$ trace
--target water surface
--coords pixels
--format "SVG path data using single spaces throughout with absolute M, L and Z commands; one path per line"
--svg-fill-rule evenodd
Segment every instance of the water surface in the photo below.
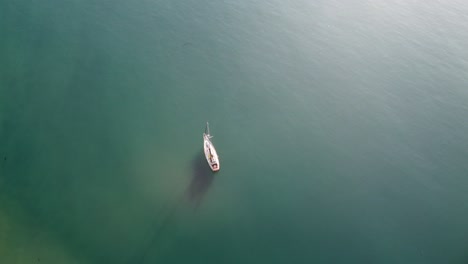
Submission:
M 8 263 L 316 263 L 466 263 L 468 259 L 468 162 L 468 51 L 468 4 L 462 1 L 287 1 L 140 1 L 0 1 L 0 263 Z M 202 135 L 205 122 L 209 120 L 214 138 L 223 169 L 213 176 L 202 157 Z

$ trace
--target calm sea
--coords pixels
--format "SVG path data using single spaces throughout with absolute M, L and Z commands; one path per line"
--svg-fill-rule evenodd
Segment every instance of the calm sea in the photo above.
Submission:
M 295 263 L 386 263 L 433 264 L 468 263 L 468 2 L 460 0 L 442 1 L 405 0 L 375 1 L 270 0 L 178 1 L 0 0 L 0 264 L 48 264 L 253 263 L 284 264 Z M 221 159 L 221 172 L 212 175 L 202 153 L 202 135 L 206 121 L 210 122 L 213 140 Z

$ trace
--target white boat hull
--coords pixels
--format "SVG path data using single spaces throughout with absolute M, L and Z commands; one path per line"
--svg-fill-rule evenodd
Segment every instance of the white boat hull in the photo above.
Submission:
M 209 135 L 208 135 L 204 133 L 203 135 L 204 143 L 204 151 L 206 159 L 212 171 L 219 171 L 220 167 L 218 154 L 217 153 L 215 148 L 210 139 Z

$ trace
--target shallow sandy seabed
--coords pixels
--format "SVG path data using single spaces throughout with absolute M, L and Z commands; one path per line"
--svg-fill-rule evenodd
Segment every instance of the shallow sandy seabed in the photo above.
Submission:
M 24 213 L 19 209 L 14 211 L 10 208 L 20 208 L 19 205 L 14 207 L 14 202 L 0 195 L 0 263 L 21 264 L 25 263 L 29 264 L 36 263 L 60 264 L 89 263 L 89 262 L 74 256 L 56 239 L 52 235 L 47 233 L 43 230 L 30 224 L 26 224 L 27 219 Z M 9 208 L 8 212 L 5 208 Z

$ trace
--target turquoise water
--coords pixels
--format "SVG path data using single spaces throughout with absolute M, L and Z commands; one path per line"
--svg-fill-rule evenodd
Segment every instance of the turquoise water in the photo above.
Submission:
M 468 4 L 462 1 L 350 1 L 162 1 L 0 1 L 0 263 L 388 263 L 464 263 L 468 262 L 468 51 Z M 202 156 L 202 133 L 208 120 L 221 161 L 221 171 L 213 176 Z

